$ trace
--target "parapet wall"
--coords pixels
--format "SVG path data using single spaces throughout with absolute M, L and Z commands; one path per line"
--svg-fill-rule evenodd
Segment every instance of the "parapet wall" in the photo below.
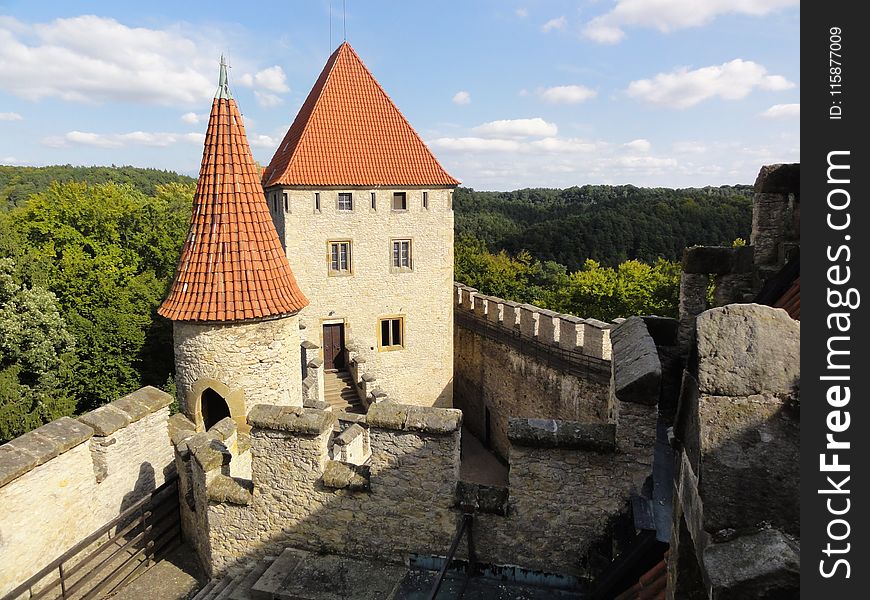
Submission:
M 151 387 L 147 387 L 75 419 L 63 417 L 19 437 L 0 447 L 0 592 L 0 596 L 8 592 L 112 519 L 129 506 L 161 485 L 174 474 L 173 454 L 167 428 L 171 396 Z
M 676 463 L 673 522 L 668 590 L 671 598 L 751 598 L 796 597 L 799 589 L 800 521 L 799 517 L 800 367 L 800 325 L 783 310 L 754 304 L 734 304 L 701 313 L 697 320 L 696 364 L 684 371 L 682 391 L 674 431 L 679 447 Z M 754 558 L 749 566 L 746 555 Z
M 586 362 L 591 366 L 597 364 L 594 360 L 609 361 L 611 357 L 611 350 L 609 332 L 612 325 L 595 319 L 584 319 L 572 315 L 562 314 L 528 304 L 523 304 L 481 294 L 475 289 L 456 282 L 454 286 L 454 313 L 473 315 L 513 334 L 517 332 L 524 338 L 552 347 L 553 355 L 567 361 L 583 362 L 581 356 L 594 359 Z M 601 364 L 604 370 L 609 369 L 609 364 Z
M 610 365 L 610 325 L 596 320 L 579 318 L 479 294 L 474 289 L 457 283 L 455 287 L 454 368 L 454 406 L 463 410 L 466 426 L 480 439 L 488 443 L 507 460 L 510 446 L 508 431 L 510 418 L 540 418 L 588 422 L 606 422 L 613 411 L 609 397 Z
M 199 523 L 197 548 L 206 569 L 215 575 L 250 557 L 275 553 L 288 546 L 327 553 L 402 562 L 410 555 L 445 555 L 464 510 L 476 511 L 475 542 L 480 560 L 496 564 L 515 564 L 552 573 L 582 575 L 581 557 L 606 529 L 607 523 L 626 508 L 629 494 L 638 490 L 650 467 L 652 437 L 650 407 L 629 407 L 644 413 L 641 419 L 626 418 L 627 425 L 619 435 L 614 425 L 518 419 L 511 422 L 510 482 L 507 490 L 459 483 L 461 415 L 459 410 L 412 406 L 385 401 L 374 404 L 365 417 L 312 409 L 259 405 L 250 412 L 252 465 L 250 477 L 229 476 L 239 455 L 219 440 L 232 434 L 202 433 L 189 435 L 177 448 L 186 447 L 191 476 L 193 516 L 188 517 L 191 524 Z M 357 428 L 367 431 L 372 456 L 361 465 L 341 460 L 335 444 Z M 182 510 L 190 512 L 190 506 L 182 502 Z

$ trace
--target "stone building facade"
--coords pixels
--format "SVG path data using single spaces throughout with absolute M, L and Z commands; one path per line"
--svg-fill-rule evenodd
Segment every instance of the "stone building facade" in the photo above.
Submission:
M 311 304 L 300 313 L 303 339 L 319 347 L 325 369 L 364 371 L 385 395 L 409 404 L 452 406 L 452 381 L 453 191 L 458 182 L 446 173 L 348 44 L 343 43 L 330 58 L 262 177 L 267 202 L 293 271 Z M 357 364 L 349 365 L 352 353 Z

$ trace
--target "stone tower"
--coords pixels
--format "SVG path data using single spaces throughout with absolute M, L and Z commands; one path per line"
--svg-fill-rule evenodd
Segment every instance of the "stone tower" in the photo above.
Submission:
M 296 276 L 312 302 L 300 316 L 306 341 L 321 346 L 325 369 L 346 370 L 352 356 L 358 371 L 375 380 L 375 386 L 399 402 L 422 405 L 452 406 L 453 192 L 458 183 L 442 167 L 348 43 L 343 43 L 330 57 L 265 172 L 263 184 L 273 218 Z
M 228 87 L 225 62 L 221 60 L 219 87 L 211 109 L 190 226 L 170 292 L 157 313 L 173 321 L 177 389 L 185 414 L 202 430 L 229 415 L 242 426 L 246 426 L 246 413 L 256 404 L 301 405 L 301 355 L 298 312 L 309 303 L 296 283 L 266 205 L 259 174 L 248 145 L 241 115 Z

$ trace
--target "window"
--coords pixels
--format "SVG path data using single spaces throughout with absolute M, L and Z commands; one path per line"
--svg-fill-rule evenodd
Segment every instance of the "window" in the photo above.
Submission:
M 314 196 L 315 204 L 315 210 L 319 212 L 320 212 L 321 208 L 320 199 L 320 193 L 315 192 Z
M 392 210 L 407 210 L 407 197 L 405 192 L 394 192 L 393 196 L 392 205 Z
M 284 209 L 285 211 L 289 211 L 289 201 L 288 194 L 287 192 L 283 192 L 283 199 Z
M 376 192 L 372 191 L 374 192 L 371 192 L 371 208 L 376 211 Z
M 395 350 L 403 348 L 404 330 L 404 317 L 387 318 L 380 319 L 380 350 Z
M 334 275 L 347 275 L 351 274 L 351 241 L 338 241 L 336 242 L 329 242 L 329 274 Z
M 428 209 L 428 192 L 423 190 L 422 195 L 422 204 L 424 209 Z
M 392 240 L 392 268 L 397 269 L 410 270 L 412 266 L 411 247 L 411 240 L 405 239 L 400 240 Z
M 353 202 L 351 193 L 338 193 L 338 203 L 337 207 L 339 211 L 353 211 Z

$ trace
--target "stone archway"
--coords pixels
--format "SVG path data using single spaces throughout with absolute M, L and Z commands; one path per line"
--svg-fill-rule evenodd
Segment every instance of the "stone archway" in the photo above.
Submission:
M 214 417 L 220 416 L 217 420 L 229 416 L 235 420 L 240 431 L 246 432 L 250 430 L 247 424 L 244 390 L 232 390 L 224 384 L 214 379 L 208 378 L 201 378 L 194 382 L 187 392 L 185 400 L 185 411 L 196 427 L 197 431 L 203 431 L 215 423 Z M 210 410 L 203 411 L 204 403 L 208 403 L 212 406 L 217 407 L 217 412 L 212 414 Z M 221 400 L 229 414 L 224 413 L 221 407 Z M 210 421 L 208 426 L 206 420 Z
M 204 429 L 208 430 L 224 418 L 231 416 L 229 407 L 226 401 L 223 397 L 210 387 L 208 387 L 203 392 L 200 398 L 200 409 L 202 416 Z

